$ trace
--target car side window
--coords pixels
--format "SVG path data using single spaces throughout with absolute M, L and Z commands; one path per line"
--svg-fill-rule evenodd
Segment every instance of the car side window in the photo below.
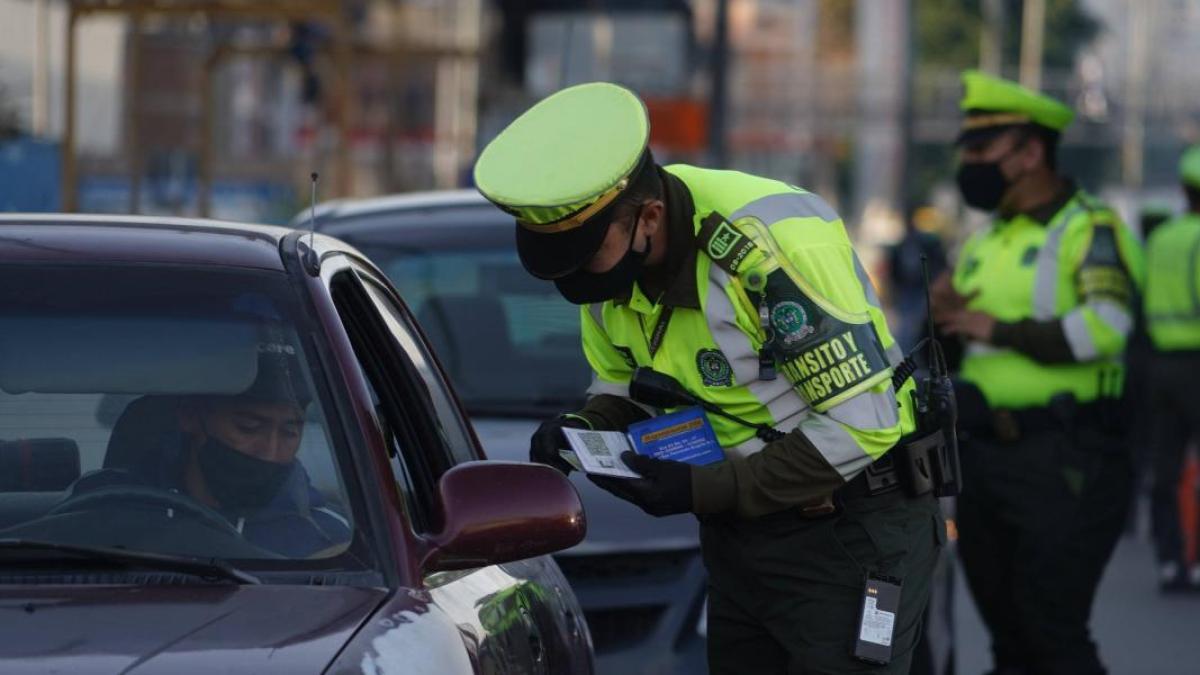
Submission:
M 347 270 L 332 277 L 330 288 L 335 305 L 367 381 L 386 442 L 394 478 L 403 493 L 413 528 L 425 532 L 435 530 L 441 521 L 437 505 L 437 480 L 452 465 L 445 436 L 437 418 L 436 407 L 416 367 L 404 351 L 398 348 L 388 328 L 363 284 L 354 272 Z
M 449 393 L 449 386 L 439 372 L 427 347 L 419 337 L 412 320 L 393 298 L 391 291 L 370 272 L 358 269 L 360 277 L 376 308 L 397 344 L 411 360 L 425 385 L 433 404 L 450 453 L 450 461 L 455 464 L 478 459 L 471 436 L 467 430 L 467 423 Z

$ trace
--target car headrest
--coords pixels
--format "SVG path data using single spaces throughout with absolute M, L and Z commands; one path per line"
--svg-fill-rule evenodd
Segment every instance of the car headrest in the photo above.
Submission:
M 136 399 L 128 404 L 115 423 L 107 447 L 102 468 L 111 469 L 124 469 L 139 474 L 159 471 L 164 450 L 170 447 L 178 447 L 180 434 L 178 416 L 180 397 L 168 395 L 147 395 Z
M 0 491 L 11 492 L 43 492 L 64 490 L 81 475 L 80 453 L 76 442 L 68 438 L 35 438 L 0 442 Z

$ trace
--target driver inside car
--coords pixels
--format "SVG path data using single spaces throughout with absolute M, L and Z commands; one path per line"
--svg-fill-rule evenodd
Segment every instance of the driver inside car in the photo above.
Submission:
M 305 411 L 312 399 L 290 345 L 260 344 L 257 377 L 249 388 L 235 395 L 197 395 L 181 397 L 174 411 L 178 429 L 155 456 L 155 465 L 141 465 L 128 470 L 103 469 L 78 479 L 71 495 L 130 481 L 180 493 L 224 516 L 242 538 L 253 545 L 289 557 L 312 557 L 335 552 L 351 538 L 349 522 L 327 504 L 297 457 L 304 427 Z

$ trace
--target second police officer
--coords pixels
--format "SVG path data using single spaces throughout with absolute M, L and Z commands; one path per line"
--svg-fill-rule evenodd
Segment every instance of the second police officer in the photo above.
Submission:
M 627 454 L 624 458 L 643 479 L 595 479 L 601 486 L 655 516 L 691 512 L 699 516 L 704 561 L 709 572 L 708 643 L 710 670 L 715 673 L 850 672 L 907 673 L 945 528 L 932 493 L 910 498 L 889 475 L 871 484 L 865 472 L 915 429 L 908 383 L 898 397 L 890 378 L 901 356 L 838 215 L 819 197 L 794 186 L 737 172 L 655 164 L 648 147 L 649 123 L 645 107 L 633 93 L 613 84 L 593 83 L 567 88 L 543 100 L 521 115 L 484 149 L 474 170 L 482 194 L 516 218 L 516 241 L 522 263 L 533 276 L 553 281 L 563 296 L 581 306 L 583 349 L 595 375 L 586 406 L 542 425 L 531 441 L 531 459 L 571 470 L 559 455 L 565 426 L 619 431 L 658 412 L 630 400 L 630 381 L 636 367 L 652 367 L 679 380 L 689 391 L 753 423 L 786 430 L 782 438 L 764 443 L 753 430 L 714 416 L 710 421 L 728 459 L 706 467 Z M 882 597 L 864 626 L 864 595 L 872 593 L 871 578 L 899 587 L 899 604 L 885 608 Z
M 1119 424 L 1126 414 L 1116 402 L 1123 389 L 1122 351 L 1133 322 L 1132 306 L 1142 272 L 1140 245 L 1114 212 L 1057 171 L 1057 140 L 1074 116 L 1062 103 L 1004 80 L 971 70 L 964 74 L 963 120 L 957 180 L 967 205 L 994 214 L 992 224 L 966 241 L 952 275 L 935 284 L 934 314 L 943 331 L 967 339 L 960 377 L 975 387 L 959 391 L 959 429 L 963 436 L 963 491 L 957 505 L 959 547 L 969 587 L 990 634 L 996 674 L 1087 674 L 1104 672 L 1087 627 L 1094 593 L 1123 526 L 1131 488 L 1131 463 Z
M 1200 438 L 1200 400 L 1194 392 L 1194 378 L 1200 371 L 1200 146 L 1194 146 L 1185 153 L 1180 163 L 1180 173 L 1187 201 L 1187 213 L 1156 228 L 1147 241 L 1147 273 L 1144 309 L 1146 326 L 1153 348 L 1149 359 L 1148 410 L 1152 431 L 1154 482 L 1151 514 L 1158 561 L 1160 587 L 1166 591 L 1200 589 L 1200 563 L 1194 563 L 1189 571 L 1186 567 L 1179 504 L 1177 495 L 1188 442 Z

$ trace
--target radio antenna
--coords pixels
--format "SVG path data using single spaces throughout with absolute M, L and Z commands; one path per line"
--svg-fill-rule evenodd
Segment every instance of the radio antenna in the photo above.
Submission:
M 946 370 L 944 358 L 941 346 L 936 337 L 935 328 L 932 312 L 932 307 L 928 263 L 928 257 L 922 253 L 921 259 L 924 289 L 926 303 L 927 325 L 929 345 L 929 366 L 932 373 L 937 376 L 946 375 Z
M 317 190 L 319 179 L 319 174 L 315 171 L 310 174 L 311 182 L 310 209 L 310 232 L 309 245 L 312 249 L 315 233 L 315 227 L 316 223 L 315 212 Z
M 314 245 L 316 221 L 315 210 L 319 178 L 319 174 L 315 171 L 310 174 L 311 183 L 310 198 L 310 209 L 309 240 L 308 249 L 302 253 L 302 261 L 306 269 L 311 275 L 316 276 L 319 272 L 319 260 L 315 252 Z

